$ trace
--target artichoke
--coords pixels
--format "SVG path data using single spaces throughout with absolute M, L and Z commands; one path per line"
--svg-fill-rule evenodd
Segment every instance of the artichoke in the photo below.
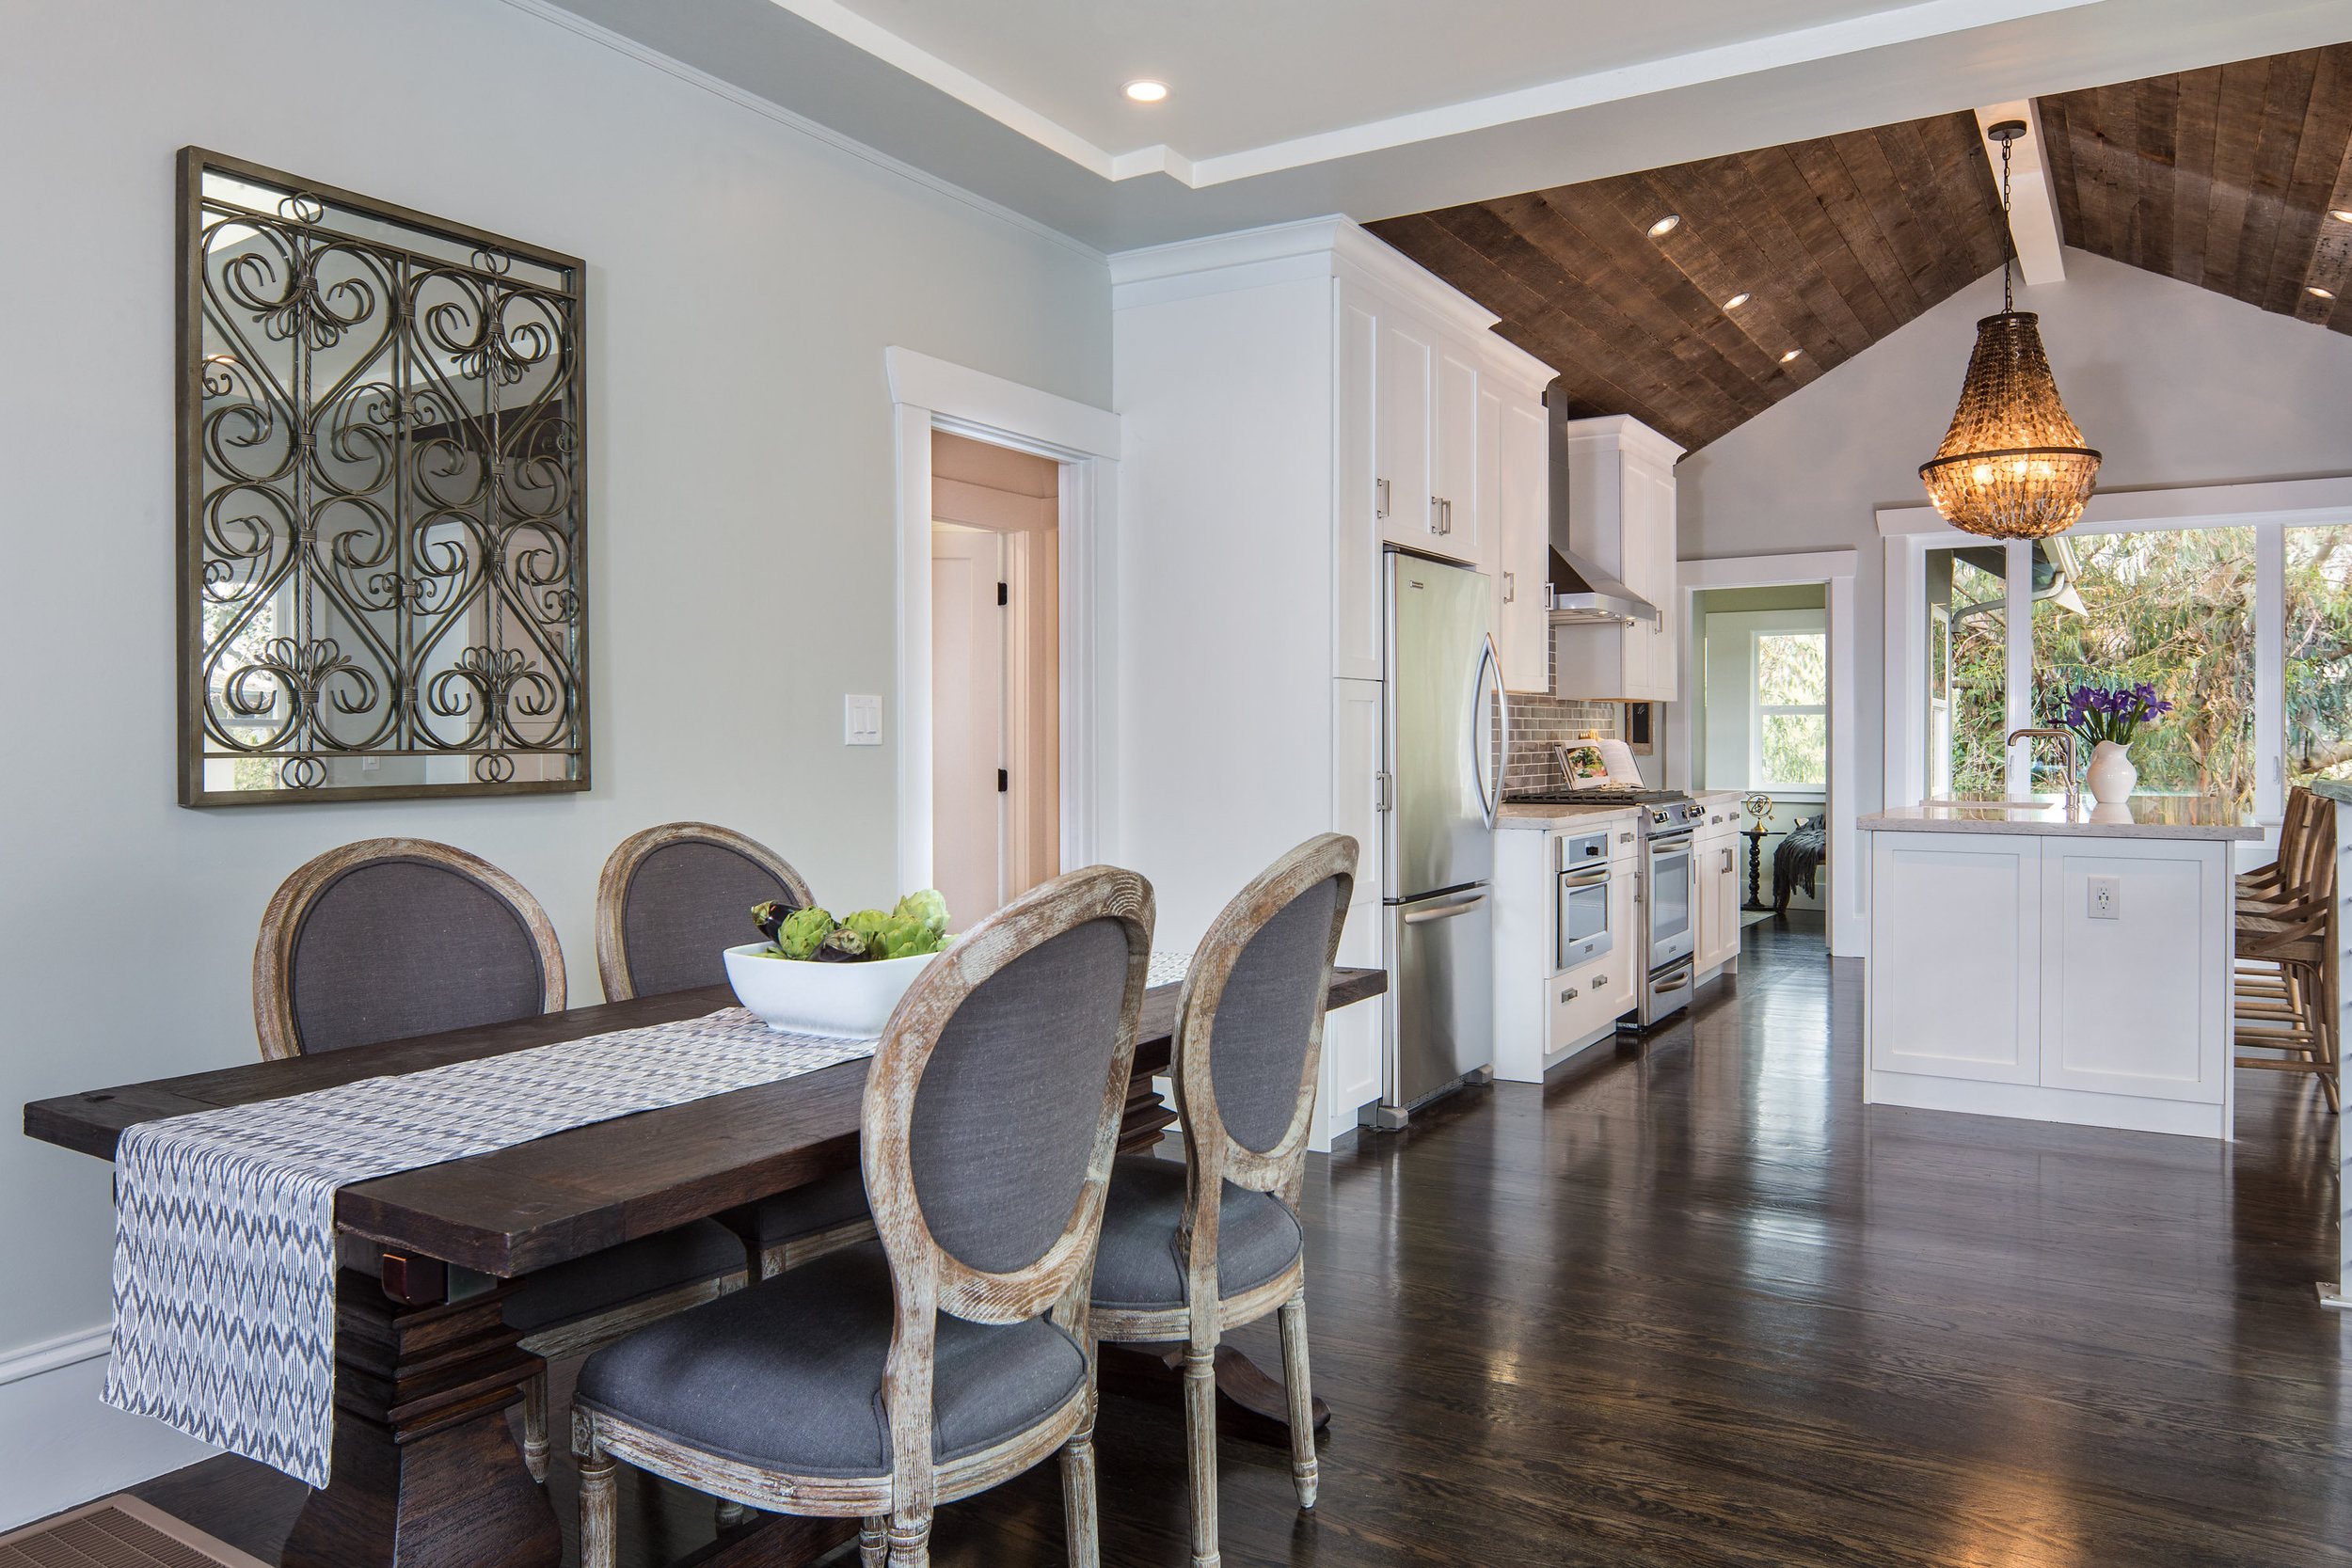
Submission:
M 944 896 L 935 889 L 926 889 L 902 896 L 893 912 L 896 916 L 915 919 L 936 936 L 943 936 L 946 933 L 949 914 Z
M 778 927 L 792 911 L 792 906 L 778 901 L 771 900 L 752 907 L 751 915 L 760 935 L 772 942 L 775 939 Z
M 879 910 L 868 909 L 853 912 L 841 922 L 842 927 L 856 931 L 872 944 L 892 918 L 891 914 Z
M 877 938 L 881 958 L 895 958 L 933 954 L 946 946 L 946 937 L 931 930 L 919 920 L 904 915 L 892 915 Z
M 816 948 L 815 958 L 821 962 L 858 962 L 873 957 L 873 950 L 866 937 L 859 931 L 845 926 L 832 930 Z
M 788 958 L 808 959 L 818 956 L 819 947 L 835 929 L 835 924 L 829 912 L 819 908 L 811 908 L 795 911 L 785 918 L 777 929 L 774 942 L 782 956 Z

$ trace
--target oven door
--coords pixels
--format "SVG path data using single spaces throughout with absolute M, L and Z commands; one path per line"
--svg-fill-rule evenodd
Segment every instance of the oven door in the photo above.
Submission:
M 1555 917 L 1555 974 L 1574 969 L 1611 951 L 1613 940 L 1609 912 L 1611 873 L 1607 863 L 1564 871 L 1557 876 L 1557 898 Z
M 1690 832 L 1652 838 L 1645 845 L 1647 935 L 1646 968 L 1653 974 L 1694 951 L 1692 917 L 1692 842 Z

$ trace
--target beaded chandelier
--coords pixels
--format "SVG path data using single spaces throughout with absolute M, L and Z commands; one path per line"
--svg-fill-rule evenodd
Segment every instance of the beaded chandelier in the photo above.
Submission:
M 1956 413 L 1936 455 L 1918 470 L 1936 511 L 1957 529 L 1989 537 L 2036 539 L 2060 533 L 2078 520 L 2091 491 L 2102 453 L 2090 448 L 2061 402 L 2037 330 L 2037 315 L 2012 309 L 2010 262 L 2005 220 L 2004 310 L 1981 320 Z M 2009 214 L 2010 142 L 2026 133 L 2022 120 L 2007 120 L 1992 126 L 1986 135 L 2002 145 L 2002 212 Z

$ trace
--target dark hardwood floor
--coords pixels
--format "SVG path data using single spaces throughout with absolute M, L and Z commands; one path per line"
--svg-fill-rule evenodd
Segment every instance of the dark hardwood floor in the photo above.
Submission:
M 2318 1308 L 2311 1284 L 2332 1269 L 2333 1122 L 2310 1085 L 2242 1073 L 2235 1146 L 1861 1106 L 1858 964 L 1826 961 L 1817 926 L 1766 922 L 1748 930 L 1741 979 L 1706 988 L 1689 1013 L 1642 1044 L 1591 1052 L 1545 1085 L 1469 1091 L 1393 1134 L 1314 1163 L 1307 1206 L 1314 1375 L 1333 1409 L 1317 1510 L 1295 1510 L 1284 1451 L 1229 1436 L 1222 1446 L 1224 1560 L 1231 1565 L 1623 1564 L 1820 1565 L 2290 1564 L 2352 1562 L 2352 1487 L 2340 1319 Z M 1175 1566 L 1186 1561 L 1182 1419 L 1174 1408 L 1106 1395 L 1099 1421 L 1105 1563 Z M 1062 1562 L 1059 1485 L 1051 1465 L 942 1513 L 933 1553 L 942 1568 Z M 245 1462 L 223 1459 L 139 1488 L 151 1501 L 271 1559 L 301 1489 Z M 627 1489 L 631 1565 L 710 1538 L 707 1502 L 636 1476 Z M 1234 1336 L 1266 1366 L 1278 1366 L 1270 1321 Z M 569 1528 L 569 1472 L 556 1480 Z

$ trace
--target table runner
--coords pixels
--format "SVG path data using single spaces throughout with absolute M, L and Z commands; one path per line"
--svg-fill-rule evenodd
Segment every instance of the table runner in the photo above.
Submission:
M 114 1332 L 103 1401 L 324 1487 L 328 1482 L 333 1405 L 337 1189 L 347 1184 L 498 1149 L 580 1126 L 752 1086 L 872 1053 L 876 1042 L 774 1033 L 739 1006 L 691 1020 L 598 1036 L 277 1100 L 138 1123 L 122 1132 L 116 1156 L 118 1233 L 113 1272 Z

